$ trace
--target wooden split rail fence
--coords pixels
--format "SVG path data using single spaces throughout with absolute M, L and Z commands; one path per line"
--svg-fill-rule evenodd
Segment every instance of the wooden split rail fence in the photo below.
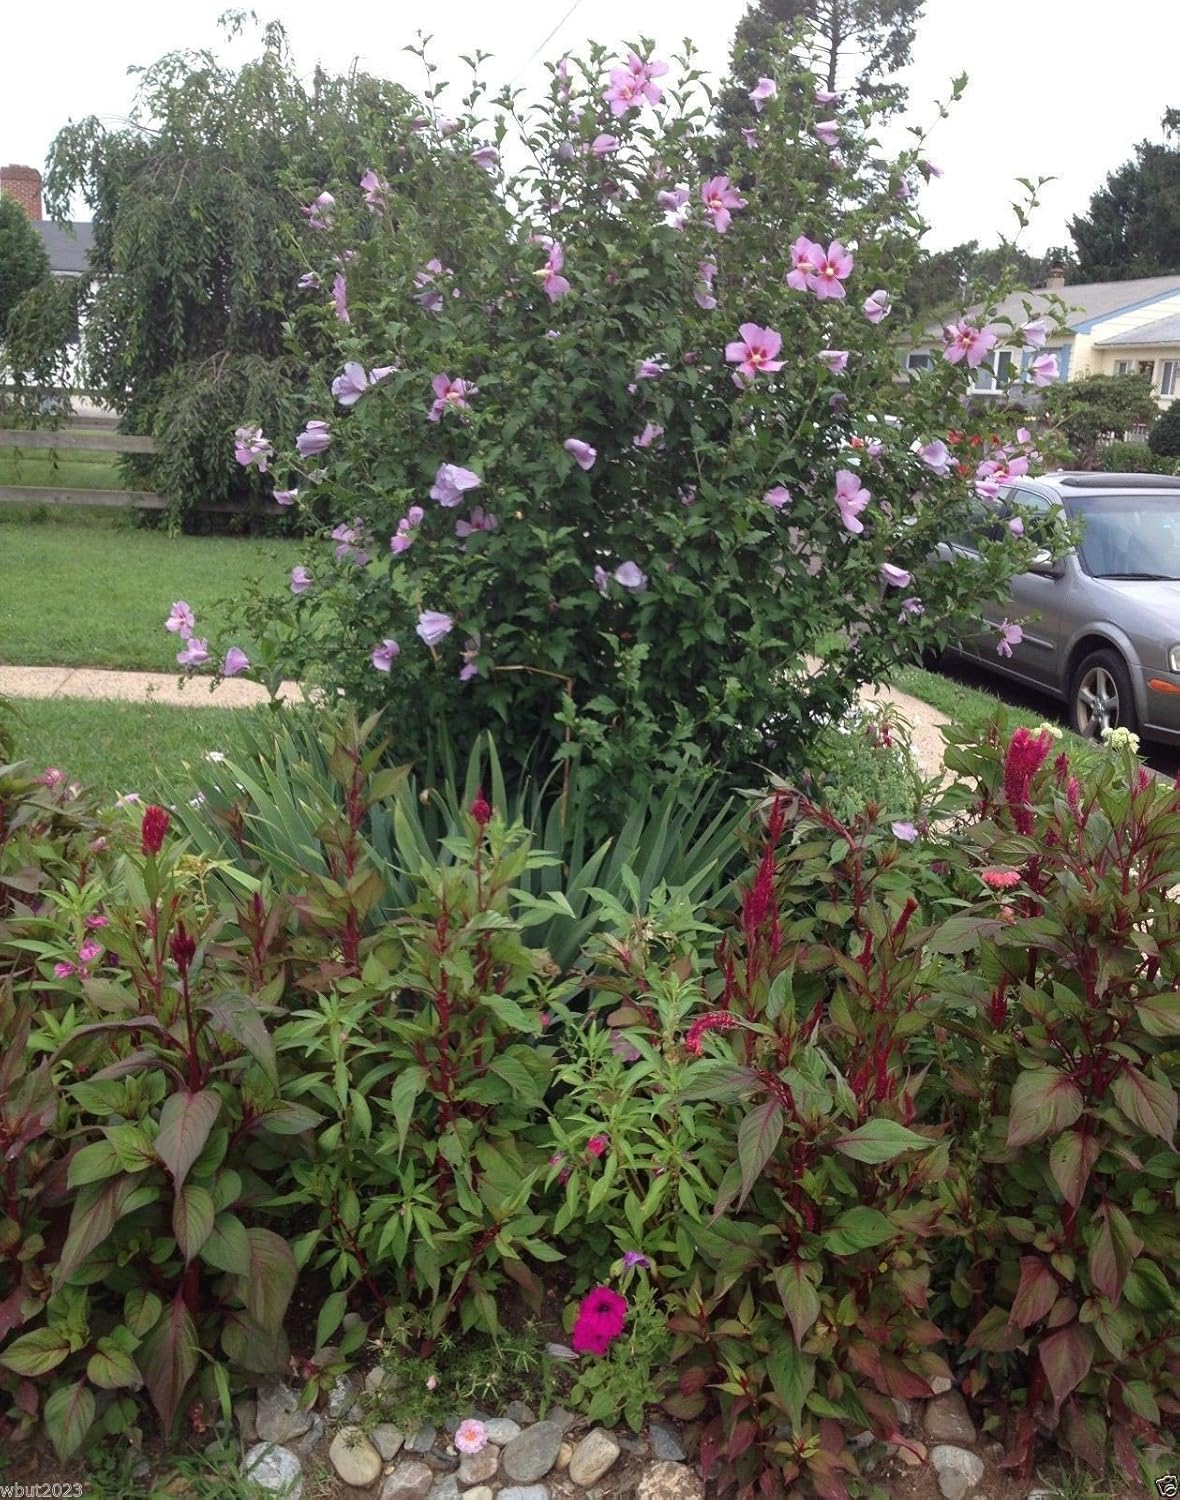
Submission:
M 128 435 L 109 430 L 63 429 L 0 430 L 0 449 L 51 451 L 64 455 L 91 452 L 149 454 L 159 451 L 156 440 L 150 436 Z M 0 504 L 101 507 L 162 511 L 168 508 L 168 500 L 152 492 L 45 486 L 0 485 Z M 251 506 L 229 502 L 218 502 L 199 506 L 201 513 L 249 515 L 277 515 L 283 513 L 279 505 Z

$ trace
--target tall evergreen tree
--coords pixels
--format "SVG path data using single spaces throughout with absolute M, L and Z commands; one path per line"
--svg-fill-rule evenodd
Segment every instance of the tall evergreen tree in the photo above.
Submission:
M 1077 250 L 1081 276 L 1090 281 L 1121 280 L 1180 272 L 1180 109 L 1169 109 L 1162 119 L 1165 142 L 1142 141 L 1135 149 L 1135 158 L 1107 176 L 1106 184 L 1091 196 L 1088 214 L 1073 218 L 1069 227 Z

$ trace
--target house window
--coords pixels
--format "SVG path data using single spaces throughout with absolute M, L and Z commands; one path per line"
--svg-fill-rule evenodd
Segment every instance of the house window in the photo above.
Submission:
M 1155 361 L 1137 361 L 1137 367 L 1136 372 L 1140 375 L 1145 376 L 1150 380 L 1154 380 Z
M 976 371 L 974 389 L 976 393 L 990 393 L 1005 385 L 1011 379 L 1013 370 L 1013 352 L 1008 350 L 1001 350 L 995 357 L 993 364 L 980 366 Z
M 1126 376 L 1135 373 L 1133 366 L 1133 362 L 1128 360 L 1117 360 L 1115 363 L 1115 374 L 1118 376 Z
M 931 369 L 934 361 L 931 353 L 922 351 L 908 353 L 906 361 L 906 368 L 908 372 L 921 372 Z
M 1180 360 L 1164 360 L 1161 367 L 1160 392 L 1162 396 L 1172 396 L 1177 394 L 1177 388 L 1180 383 Z

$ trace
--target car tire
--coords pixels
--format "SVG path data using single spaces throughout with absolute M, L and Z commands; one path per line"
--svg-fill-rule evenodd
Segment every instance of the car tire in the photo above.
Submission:
M 1100 739 L 1104 728 L 1122 727 L 1135 732 L 1138 723 L 1129 672 L 1121 655 L 1113 649 L 1100 649 L 1086 655 L 1074 670 L 1069 687 L 1068 713 L 1071 730 L 1084 738 Z

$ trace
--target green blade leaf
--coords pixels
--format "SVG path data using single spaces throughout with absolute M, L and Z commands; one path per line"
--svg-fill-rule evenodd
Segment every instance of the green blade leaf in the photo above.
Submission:
M 171 1095 L 164 1103 L 160 1116 L 160 1126 L 155 1145 L 156 1152 L 171 1174 L 177 1191 L 181 1188 L 189 1171 L 205 1146 L 221 1107 L 220 1098 L 213 1090 L 184 1091 Z

